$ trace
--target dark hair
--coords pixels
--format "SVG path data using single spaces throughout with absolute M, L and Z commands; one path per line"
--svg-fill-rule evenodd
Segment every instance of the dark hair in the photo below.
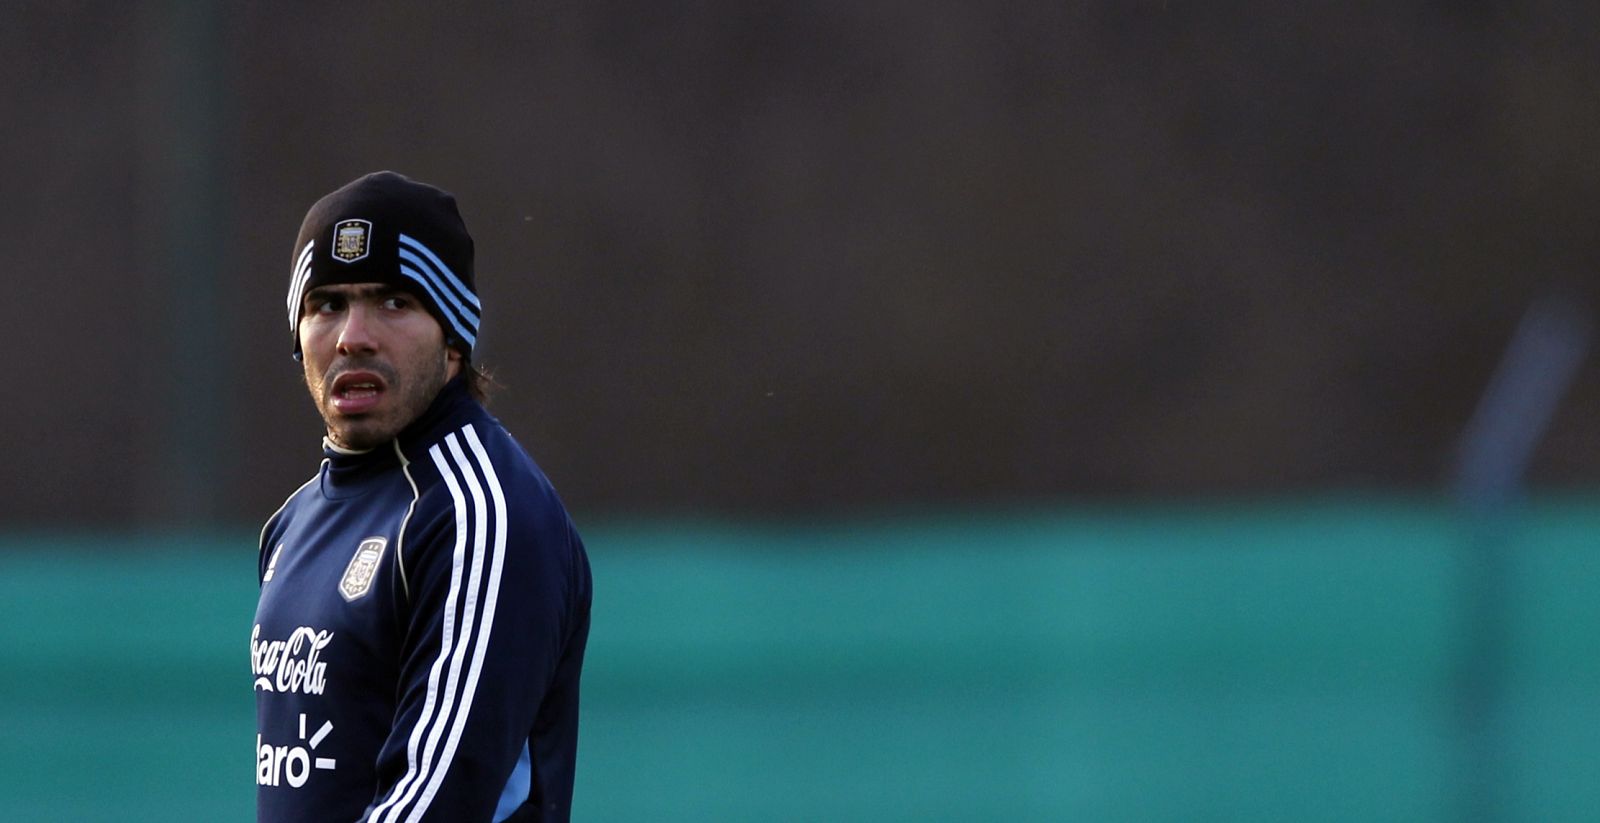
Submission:
M 491 371 L 484 367 L 471 361 L 469 356 L 462 359 L 462 368 L 466 378 L 469 395 L 480 404 L 487 405 L 493 392 L 497 391 L 503 387 L 495 380 Z

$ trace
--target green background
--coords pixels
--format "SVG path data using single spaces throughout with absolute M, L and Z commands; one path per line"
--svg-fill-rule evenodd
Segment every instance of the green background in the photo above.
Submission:
M 902 513 L 824 521 L 619 520 L 584 527 L 596 578 L 575 820 L 729 820 L 1458 821 L 1494 797 L 1505 820 L 1591 820 L 1600 803 L 1600 506 L 1591 498 L 1542 499 L 1521 509 L 1503 534 L 1502 641 L 1489 664 L 1501 696 L 1488 738 L 1473 738 L 1459 699 L 1464 661 L 1472 652 L 1471 523 L 1440 501 L 1369 498 L 1175 506 Z M 175 537 L 10 535 L 0 545 L 0 821 L 250 821 L 253 811 L 253 702 L 247 658 L 255 591 L 254 533 Z M 1488 739 L 1490 754 L 1474 761 L 1472 742 Z

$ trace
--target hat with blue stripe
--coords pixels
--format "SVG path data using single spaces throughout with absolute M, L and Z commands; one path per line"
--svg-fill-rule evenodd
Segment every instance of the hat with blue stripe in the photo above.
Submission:
M 475 289 L 473 267 L 474 247 L 451 193 L 386 170 L 364 176 L 321 198 L 308 212 L 299 231 L 286 305 L 296 358 L 301 355 L 297 332 L 305 295 L 316 287 L 333 284 L 381 283 L 403 288 L 423 301 L 442 326 L 448 343 L 470 355 L 475 345 L 482 308 Z

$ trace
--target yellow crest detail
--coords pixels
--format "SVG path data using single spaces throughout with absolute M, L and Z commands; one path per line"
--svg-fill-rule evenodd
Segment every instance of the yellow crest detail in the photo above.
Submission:
M 332 252 L 334 258 L 348 263 L 357 261 L 367 256 L 370 246 L 371 224 L 368 220 L 350 219 L 335 224 Z
M 344 574 L 339 585 L 340 594 L 349 602 L 364 596 L 370 591 L 380 561 L 388 540 L 383 537 L 370 537 L 361 541 Z

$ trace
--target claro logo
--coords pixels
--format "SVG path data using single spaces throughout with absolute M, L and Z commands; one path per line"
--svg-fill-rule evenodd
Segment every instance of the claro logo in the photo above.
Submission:
M 299 716 L 299 740 L 308 742 L 308 746 L 298 745 L 288 746 L 274 745 L 264 741 L 261 734 L 257 734 L 257 785 L 275 787 L 286 786 L 297 789 L 305 785 L 310 776 L 311 768 L 333 771 L 336 767 L 336 759 L 326 757 L 314 757 L 312 753 L 328 736 L 333 730 L 333 723 L 325 720 L 314 734 L 307 736 L 307 715 L 302 712 Z
M 326 684 L 326 663 L 319 658 L 333 638 L 333 633 L 304 626 L 297 629 L 285 640 L 260 640 L 261 626 L 257 624 L 253 628 L 251 646 L 255 690 L 280 693 L 322 694 Z

